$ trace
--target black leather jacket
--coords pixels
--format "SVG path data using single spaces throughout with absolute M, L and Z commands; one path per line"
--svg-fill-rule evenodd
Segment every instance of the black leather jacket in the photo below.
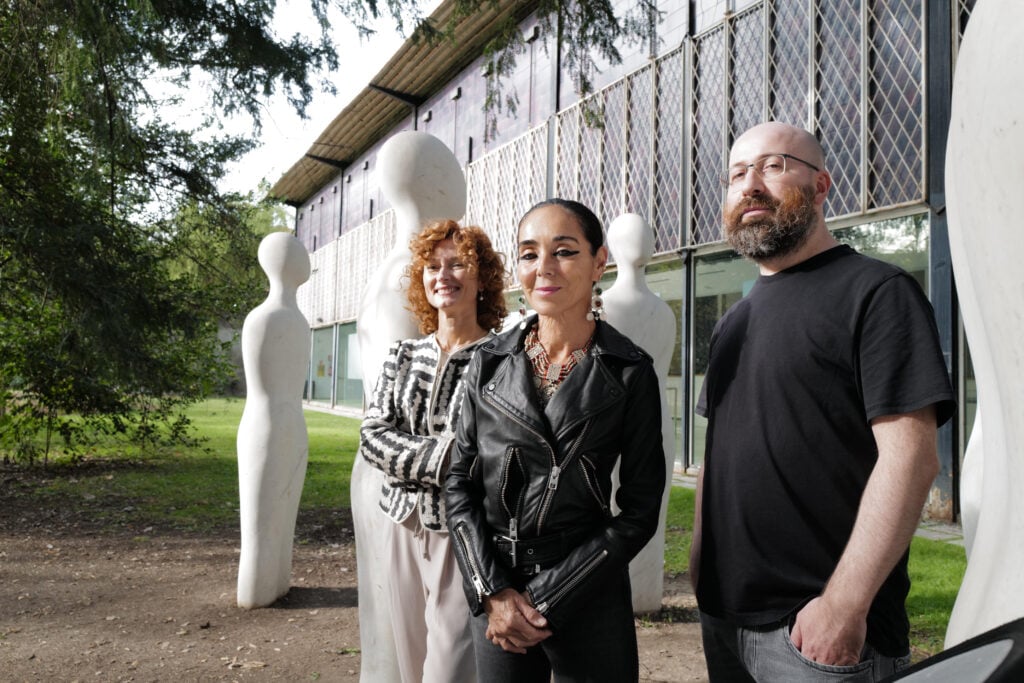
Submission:
M 614 576 L 620 576 L 657 529 L 666 468 L 662 449 L 660 395 L 650 356 L 605 322 L 598 322 L 590 352 L 570 373 L 543 410 L 540 406 L 523 344 L 526 332 L 517 328 L 481 345 L 465 374 L 466 395 L 446 484 L 447 521 L 472 612 L 478 616 L 483 610 L 482 598 L 510 587 L 527 590 L 535 607 L 556 627 L 571 617 L 574 607 Z M 622 454 L 616 502 L 621 513 L 613 516 L 610 508 L 611 472 Z

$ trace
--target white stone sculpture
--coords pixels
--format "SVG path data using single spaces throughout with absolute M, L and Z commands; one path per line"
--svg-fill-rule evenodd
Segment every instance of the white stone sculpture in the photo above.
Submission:
M 966 572 L 945 634 L 947 648 L 1024 615 L 1024 504 L 1020 493 L 1024 485 L 1024 293 L 1024 278 L 1019 270 L 1024 238 L 1016 197 L 1024 177 L 1024 94 L 1014 75 L 1024 76 L 1024 44 L 1019 37 L 1019 27 L 1024 25 L 1024 4 L 1016 0 L 987 0 L 974 6 L 956 63 L 946 161 L 946 187 L 950 245 L 958 296 L 975 371 L 979 401 L 975 430 L 984 423 L 984 441 L 967 449 L 974 492 L 967 488 L 964 511 L 976 510 L 977 520 L 965 520 L 965 530 L 974 529 Z
M 460 219 L 465 212 L 466 186 L 464 174 L 455 156 L 439 139 L 426 133 L 407 131 L 394 135 L 381 148 L 377 162 L 378 183 L 396 215 L 396 239 L 392 249 L 369 280 L 359 309 L 357 325 L 365 400 L 368 404 L 389 347 L 395 340 L 420 337 L 415 319 L 407 309 L 406 286 L 402 275 L 411 261 L 409 246 L 410 239 L 429 221 L 443 218 Z M 393 524 L 378 508 L 384 473 L 366 463 L 360 455 L 355 460 L 350 483 L 351 503 L 357 551 L 358 593 L 361 648 L 361 683 L 383 683 L 400 681 L 386 587 L 391 574 L 384 559 L 386 544 Z
M 674 430 L 665 397 L 667 377 L 676 337 L 677 322 L 671 308 L 648 288 L 644 272 L 653 255 L 655 238 L 651 228 L 641 216 L 627 213 L 616 218 L 608 228 L 608 246 L 618 268 L 615 282 L 603 296 L 606 320 L 652 356 L 662 399 L 662 432 L 666 463 L 666 484 L 662 502 L 659 526 L 653 538 L 629 564 L 634 612 L 647 612 L 660 610 L 662 601 L 664 565 L 664 535 L 668 496 L 671 486 L 674 462 Z
M 959 490 L 960 494 L 960 515 L 964 546 L 967 558 L 970 559 L 978 522 L 983 493 L 983 433 L 979 395 L 975 409 L 975 417 L 969 440 L 963 458 L 960 474 Z M 962 279 L 957 277 L 958 283 Z
M 297 305 L 296 290 L 310 275 L 310 261 L 306 248 L 288 232 L 268 234 L 259 245 L 258 260 L 270 281 L 269 297 L 248 314 L 242 328 L 242 355 L 247 388 L 247 395 L 237 435 L 241 542 L 236 604 L 245 609 L 269 605 L 289 591 L 294 530 L 308 458 L 308 440 L 302 405 L 302 394 L 309 361 L 311 338 L 309 324 Z

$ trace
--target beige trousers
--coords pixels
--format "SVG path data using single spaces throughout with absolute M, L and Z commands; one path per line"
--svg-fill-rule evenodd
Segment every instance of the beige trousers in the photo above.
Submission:
M 422 528 L 418 511 L 414 511 L 402 524 L 391 524 L 391 537 L 389 545 L 390 577 L 389 586 L 392 621 L 400 672 L 404 683 L 473 683 L 477 680 L 470 626 L 470 613 L 462 587 L 462 580 L 447 533 L 441 533 Z

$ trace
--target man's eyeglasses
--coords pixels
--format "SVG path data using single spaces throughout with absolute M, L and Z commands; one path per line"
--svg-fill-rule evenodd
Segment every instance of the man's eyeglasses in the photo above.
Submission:
M 787 167 L 787 160 L 797 161 L 817 171 L 822 170 L 813 164 L 790 154 L 769 154 L 761 157 L 751 164 L 738 164 L 729 168 L 725 175 L 719 179 L 724 188 L 732 188 L 742 183 L 751 169 L 757 173 L 763 180 L 769 180 L 785 174 Z

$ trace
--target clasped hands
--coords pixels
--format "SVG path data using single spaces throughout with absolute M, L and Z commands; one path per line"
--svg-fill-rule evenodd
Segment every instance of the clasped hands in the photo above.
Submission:
M 537 644 L 551 635 L 546 618 L 534 608 L 527 594 L 519 592 L 511 588 L 507 588 L 484 599 L 484 607 L 488 617 L 486 636 L 492 643 L 511 653 L 525 654 L 528 648 Z

